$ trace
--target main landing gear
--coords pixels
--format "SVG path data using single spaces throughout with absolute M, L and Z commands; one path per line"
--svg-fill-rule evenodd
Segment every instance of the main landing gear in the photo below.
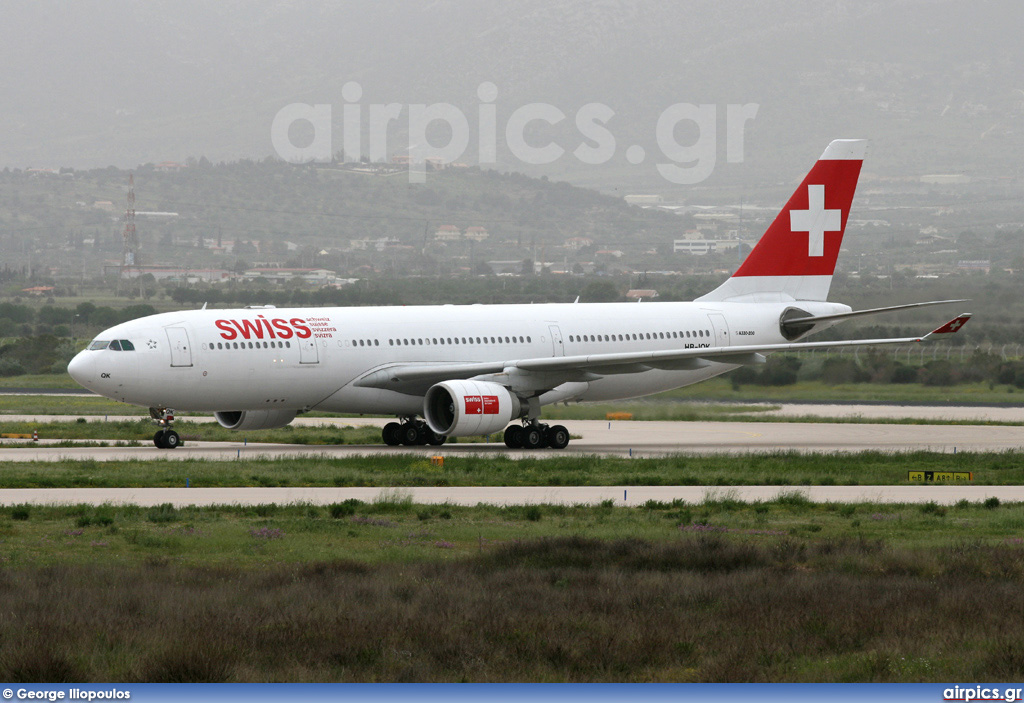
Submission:
M 382 436 L 384 443 L 390 446 L 404 445 L 409 446 L 421 446 L 426 445 L 439 446 L 444 444 L 447 438 L 443 435 L 433 432 L 425 421 L 409 417 L 404 423 L 393 422 L 386 424 L 382 431 Z
M 184 441 L 180 437 L 178 433 L 172 429 L 174 419 L 173 410 L 166 408 L 150 408 L 150 414 L 154 421 L 160 428 L 154 435 L 153 439 L 155 447 L 163 449 L 173 449 L 183 445 Z
M 507 447 L 518 449 L 539 449 L 543 448 L 562 449 L 568 445 L 570 440 L 569 431 L 562 425 L 549 426 L 535 421 L 524 425 L 511 425 L 504 431 L 504 441 Z M 382 431 L 382 440 L 389 446 L 421 446 L 426 445 L 439 446 L 445 443 L 447 437 L 432 431 L 424 420 L 408 417 L 404 422 L 387 422 Z
M 505 429 L 504 440 L 507 447 L 512 448 L 537 449 L 544 448 L 563 449 L 569 444 L 570 436 L 568 431 L 565 427 L 560 425 L 551 426 L 534 422 L 523 426 L 513 425 Z

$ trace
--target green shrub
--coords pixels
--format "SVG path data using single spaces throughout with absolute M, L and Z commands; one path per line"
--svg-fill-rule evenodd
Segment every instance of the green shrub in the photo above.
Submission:
M 178 520 L 178 510 L 170 503 L 165 503 L 151 509 L 146 518 L 151 522 L 158 523 L 166 523 Z

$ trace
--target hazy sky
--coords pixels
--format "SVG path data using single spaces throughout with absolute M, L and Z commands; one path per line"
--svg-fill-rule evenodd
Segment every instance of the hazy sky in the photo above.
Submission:
M 460 161 L 480 163 L 480 133 L 492 133 L 498 167 L 607 186 L 612 182 L 665 183 L 655 164 L 682 162 L 664 147 L 709 144 L 716 177 L 762 178 L 776 168 L 803 168 L 833 137 L 867 137 L 872 145 L 870 167 L 885 173 L 962 171 L 1002 177 L 1020 175 L 1024 94 L 1023 5 L 1013 1 L 894 0 L 890 2 L 589 0 L 438 0 L 434 2 L 387 0 L 323 4 L 288 0 L 55 2 L 25 0 L 0 4 L 0 167 L 122 166 L 203 156 L 219 161 L 275 155 L 270 129 L 280 111 L 294 104 L 331 105 L 330 138 L 335 152 L 345 144 L 344 106 L 359 106 L 362 149 L 368 150 L 370 106 L 394 103 L 401 112 L 384 134 L 388 156 L 410 147 L 413 105 L 450 104 L 466 118 L 468 133 Z M 518 130 L 529 147 L 558 146 L 563 154 L 547 163 L 531 164 L 509 144 L 508 124 L 515 111 L 533 119 Z M 681 113 L 668 120 L 668 136 L 659 143 L 658 120 L 679 103 L 705 107 L 703 126 Z M 728 105 L 755 113 L 729 141 Z M 603 146 L 612 150 L 589 163 L 573 152 L 580 146 Z M 435 121 L 430 141 L 444 143 L 454 129 Z M 576 121 L 589 104 L 582 119 L 603 129 L 596 143 Z M 309 133 L 296 126 L 290 134 L 300 145 Z M 480 103 L 494 106 L 493 130 Z

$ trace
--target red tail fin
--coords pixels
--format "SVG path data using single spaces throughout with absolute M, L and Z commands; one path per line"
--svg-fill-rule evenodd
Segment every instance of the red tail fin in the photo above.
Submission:
M 740 267 L 726 283 L 698 300 L 824 300 L 827 296 L 866 149 L 866 140 L 835 140 L 830 144 Z

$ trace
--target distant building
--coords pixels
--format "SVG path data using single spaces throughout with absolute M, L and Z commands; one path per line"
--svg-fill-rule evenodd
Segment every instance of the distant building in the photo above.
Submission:
M 166 219 L 179 217 L 179 213 L 175 212 L 153 211 L 136 211 L 135 213 L 136 217 L 152 218 L 157 219 Z
M 54 287 L 48 286 L 34 286 L 36 287 L 24 288 L 21 292 L 37 296 L 50 295 L 54 292 Z
M 488 238 L 489 234 L 485 228 L 480 226 L 471 226 L 466 228 L 464 235 L 466 238 L 480 242 Z
M 700 239 L 689 239 L 674 240 L 673 249 L 673 253 L 682 253 L 692 255 L 705 255 L 717 251 L 718 247 L 718 242 L 714 240 Z
M 177 172 L 187 168 L 187 165 L 182 163 L 170 161 L 164 161 L 154 165 L 154 170 L 161 172 Z
M 434 236 L 435 240 L 442 241 L 451 241 L 460 240 L 462 236 L 461 230 L 457 227 L 453 225 L 442 225 L 435 230 Z
M 248 279 L 260 279 L 278 283 L 282 283 L 297 280 L 301 280 L 308 283 L 326 284 L 334 282 L 337 277 L 336 272 L 323 269 L 277 268 L 254 268 L 246 271 L 244 277 Z
M 991 261 L 987 260 L 962 260 L 957 263 L 957 268 L 961 270 L 978 270 L 986 272 L 984 273 L 989 273 L 991 268 Z
M 627 292 L 625 297 L 630 300 L 647 299 L 652 299 L 658 297 L 657 291 L 653 289 L 632 289 Z
M 189 268 L 166 266 L 134 266 L 123 268 L 120 264 L 109 263 L 104 265 L 104 275 L 120 276 L 126 279 L 133 279 L 147 274 L 151 275 L 157 280 L 179 280 L 193 282 L 199 282 L 216 283 L 231 279 L 234 275 L 230 271 L 219 269 Z
M 624 196 L 624 200 L 629 204 L 636 205 L 655 205 L 662 204 L 664 200 L 663 196 L 651 194 L 632 194 Z
M 379 252 L 383 252 L 387 248 L 396 245 L 400 243 L 398 239 L 383 237 L 375 239 L 368 239 L 350 240 L 350 250 L 359 251 L 367 251 L 371 250 Z
M 564 246 L 568 249 L 575 251 L 591 246 L 594 244 L 592 239 L 585 237 L 573 237 L 566 240 Z

